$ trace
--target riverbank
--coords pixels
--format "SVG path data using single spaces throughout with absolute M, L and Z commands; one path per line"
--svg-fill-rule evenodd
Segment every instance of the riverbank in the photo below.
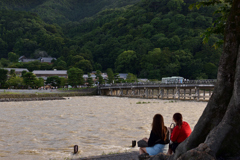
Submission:
M 0 93 L 0 102 L 7 102 L 24 101 L 35 101 L 54 100 L 65 100 L 64 96 L 65 97 L 69 97 L 84 96 L 88 96 L 95 95 L 97 94 L 97 90 L 98 89 L 94 88 L 83 89 L 76 91 L 73 92 L 69 91 L 59 91 L 55 90 L 54 92 L 42 92 L 38 90 L 8 90 Z

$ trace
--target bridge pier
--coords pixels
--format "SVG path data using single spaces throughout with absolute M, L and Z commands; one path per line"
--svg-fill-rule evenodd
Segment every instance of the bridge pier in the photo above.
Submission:
M 180 89 L 178 87 L 177 91 L 178 89 L 178 100 L 180 100 Z
M 161 89 L 161 99 L 164 99 L 164 89 Z
M 168 98 L 168 94 L 169 90 L 167 88 L 167 100 Z
M 186 98 L 186 89 L 184 89 L 184 101 Z
M 172 90 L 173 94 L 172 92 L 172 99 L 175 99 L 174 87 Z
M 205 88 L 203 91 L 203 98 L 205 101 Z
M 132 96 L 135 96 L 135 90 L 133 89 L 131 89 L 132 93 L 131 92 Z
M 192 97 L 191 90 L 192 92 L 191 88 L 189 93 L 190 101 Z
M 196 90 L 197 94 L 196 92 L 197 96 L 197 101 L 199 101 L 200 96 L 199 92 L 199 88 L 197 86 Z
M 149 97 L 149 89 L 146 89 L 147 97 L 148 99 Z

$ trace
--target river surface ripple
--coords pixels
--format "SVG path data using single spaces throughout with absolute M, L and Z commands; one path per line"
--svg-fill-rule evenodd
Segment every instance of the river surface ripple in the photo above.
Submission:
M 73 146 L 78 144 L 80 153 L 73 156 L 75 158 L 114 152 L 134 151 L 139 148 L 131 148 L 131 141 L 140 139 L 144 137 L 148 137 L 151 129 L 152 118 L 157 113 L 162 114 L 164 118 L 166 127 L 172 123 L 172 115 L 176 112 L 181 112 L 184 118 L 190 125 L 192 129 L 202 113 L 207 103 L 203 102 L 171 101 L 167 100 L 145 99 L 119 98 L 94 96 L 90 97 L 78 97 L 68 98 L 67 100 L 51 101 L 14 102 L 0 102 L 0 126 L 1 130 L 0 135 L 0 159 L 6 160 L 10 159 L 39 160 L 59 159 L 72 158 Z M 137 102 L 145 102 L 148 104 L 137 104 Z

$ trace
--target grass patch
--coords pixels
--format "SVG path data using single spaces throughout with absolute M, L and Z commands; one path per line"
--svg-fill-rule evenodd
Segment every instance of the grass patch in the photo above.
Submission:
M 68 92 L 66 93 L 29 93 L 25 94 L 19 93 L 21 94 L 17 93 L 1 94 L 0 93 L 0 98 L 34 98 L 49 97 L 67 97 L 82 96 L 97 95 L 94 93 L 84 93 L 72 92 Z
M 0 96 L 2 93 L 2 95 L 6 95 L 19 94 L 23 94 L 21 93 L 13 92 L 9 92 L 3 91 L 5 92 L 0 92 Z
M 164 104 L 167 103 L 174 103 L 178 101 L 176 100 L 170 100 L 172 101 L 164 102 Z
M 142 102 L 138 101 L 140 102 L 136 102 L 136 104 L 148 104 L 152 102 Z
M 39 92 L 31 93 L 12 92 L 8 92 L 4 91 L 5 92 L 0 92 L 0 98 L 31 98 L 36 98 L 53 97 L 67 97 L 82 96 L 86 96 L 97 95 L 97 90 L 87 90 L 87 89 L 80 92 L 69 91 L 67 92 L 57 92 L 43 93 Z
M 97 88 L 95 85 L 94 87 L 90 87 L 76 88 L 60 88 L 57 90 L 64 91 L 69 91 L 67 90 L 72 91 L 70 90 L 74 91 L 86 89 Z

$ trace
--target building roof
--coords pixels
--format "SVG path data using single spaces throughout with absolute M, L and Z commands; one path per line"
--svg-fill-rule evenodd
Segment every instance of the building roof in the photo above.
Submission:
M 123 79 L 126 79 L 128 74 L 129 73 L 119 73 L 119 77 Z
M 25 56 L 21 56 L 20 58 L 19 56 L 19 60 L 26 59 L 26 57 Z
M 15 70 L 15 72 L 20 72 L 25 71 L 29 72 L 29 70 L 25 68 L 2 68 L 9 71 L 11 70 Z
M 104 78 L 102 79 L 107 79 L 108 76 L 106 74 L 103 73 L 100 75 Z M 96 79 L 96 75 L 95 74 L 91 74 L 91 77 L 94 79 Z M 85 74 L 84 73 L 83 78 L 88 78 L 88 76 L 89 75 Z
M 51 62 L 53 59 L 56 60 L 56 58 L 48 57 L 44 57 L 40 58 L 41 63 L 42 62 L 46 62 L 51 63 Z
M 26 62 L 39 61 L 38 59 L 22 59 L 22 62 Z
M 138 79 L 139 82 L 149 82 L 149 80 L 147 79 L 141 78 L 143 79 Z
M 89 75 L 85 74 L 84 73 L 83 78 L 88 78 L 88 76 Z M 91 75 L 91 76 L 94 80 L 96 77 L 96 75 L 92 74 Z
M 35 70 L 32 72 L 36 75 L 42 74 L 49 75 L 67 75 L 67 70 Z

